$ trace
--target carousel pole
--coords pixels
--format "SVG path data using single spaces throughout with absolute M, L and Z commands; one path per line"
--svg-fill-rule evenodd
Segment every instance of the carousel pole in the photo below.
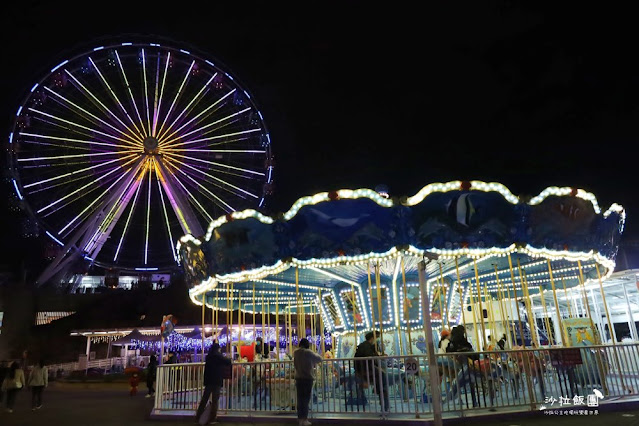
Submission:
M 521 316 L 517 298 L 517 293 L 515 281 L 514 272 L 511 256 L 509 252 L 508 257 L 509 267 L 515 303 L 515 308 L 517 316 L 519 323 L 519 329 L 522 347 L 525 347 L 525 342 L 523 330 L 523 324 L 521 320 Z M 523 294 L 523 288 L 522 290 L 522 296 Z
M 480 311 L 479 315 L 481 323 L 483 350 L 485 350 L 487 346 L 486 341 L 486 336 L 483 315 L 483 304 L 481 298 L 481 293 L 480 286 L 481 286 L 478 273 L 478 270 L 475 258 L 473 258 L 473 263 L 474 267 L 478 299 Z
M 539 333 L 537 323 L 537 319 L 534 306 L 534 301 L 530 295 L 530 289 L 528 285 L 527 276 L 525 269 L 521 267 L 521 273 L 523 277 L 523 281 L 525 286 L 527 295 L 526 300 L 528 301 L 530 314 L 533 322 L 535 326 L 535 334 L 537 338 L 537 346 L 540 347 L 539 338 Z
M 382 304 L 381 297 L 381 271 L 379 259 L 376 264 L 376 286 L 378 314 L 379 319 L 380 331 L 380 349 L 384 354 L 383 326 Z
M 300 331 L 300 316 L 301 310 L 300 306 L 299 283 L 299 269 L 297 266 L 295 269 L 295 279 L 296 301 L 296 316 L 298 331 L 298 338 L 303 337 L 301 332 Z M 305 326 L 301 327 L 305 329 Z
M 261 316 L 260 314 L 261 320 L 261 335 L 263 344 L 262 351 L 262 356 L 263 354 L 264 345 L 267 343 L 265 335 L 265 313 L 267 313 L 267 310 L 265 309 L 264 298 L 264 294 L 262 294 L 261 297 Z
M 627 306 L 629 318 L 629 326 L 632 340 L 636 342 L 638 339 L 637 334 L 637 330 L 634 319 L 634 316 L 632 312 L 631 305 L 629 300 L 626 285 L 626 284 L 625 280 L 622 284 L 625 298 Z
M 556 315 L 558 322 L 559 332 L 561 336 L 561 339 L 564 343 L 566 347 L 568 342 L 563 329 L 561 314 L 559 307 L 559 304 L 557 298 L 554 278 L 550 259 L 547 259 L 548 269 L 554 301 L 555 305 Z M 568 306 L 570 301 L 566 300 Z M 565 283 L 564 285 L 564 292 L 565 290 Z
M 203 294 L 202 299 L 202 313 L 201 311 L 202 317 L 201 338 L 202 361 L 204 361 L 205 350 L 204 349 L 205 328 L 205 307 L 206 309 L 205 300 L 205 294 Z
M 293 343 L 292 339 L 293 335 L 293 327 L 292 319 L 293 321 L 291 302 L 289 299 L 289 304 L 288 308 L 289 312 L 289 332 L 288 353 L 289 355 L 292 359 L 293 349 Z M 299 329 L 299 323 L 298 325 L 297 323 L 298 327 Z M 299 330 L 298 332 L 298 337 L 299 335 Z
M 616 333 L 614 332 L 614 328 L 611 322 L 607 303 L 605 295 L 603 288 L 602 280 L 598 264 L 595 261 L 595 265 L 603 304 L 609 329 L 611 334 L 616 361 L 618 366 L 621 366 L 620 360 L 617 348 L 617 344 Z M 578 261 L 579 271 L 582 285 L 586 286 L 583 283 L 583 273 L 580 260 Z M 623 374 L 620 375 L 622 389 L 628 389 L 624 382 Z M 604 376 L 602 374 L 602 382 L 605 382 Z M 607 387 L 604 383 L 604 388 L 607 392 Z
M 318 349 L 318 348 L 314 338 L 316 330 L 315 331 L 316 321 L 315 310 L 313 304 L 311 303 L 309 310 L 310 310 L 311 336 L 313 339 L 313 349 L 316 353 Z
M 535 321 L 531 311 L 529 303 L 529 295 L 527 286 L 525 281 L 523 277 L 521 265 L 519 259 L 517 259 L 518 271 L 520 279 L 520 285 L 522 289 L 524 305 L 528 314 L 529 321 Z M 531 336 L 534 344 L 535 343 L 538 348 L 539 346 L 538 338 L 536 331 L 537 326 L 536 323 L 530 324 L 531 332 Z
M 571 304 L 572 306 L 572 298 L 569 298 L 564 278 L 562 275 L 561 280 L 563 287 L 566 303 L 567 309 L 568 307 L 569 318 L 573 317 Z
M 492 342 L 496 342 L 496 327 L 494 319 L 493 311 L 492 306 L 493 308 L 493 301 L 491 296 L 490 298 L 487 289 L 487 285 L 485 282 L 483 286 L 484 300 L 490 303 L 490 308 L 487 308 L 488 314 L 488 318 L 491 329 Z
M 468 282 L 469 288 L 469 296 L 470 300 L 472 317 L 473 323 L 473 330 L 475 338 L 475 345 L 478 351 L 482 351 L 480 346 L 481 344 L 479 337 L 479 331 L 477 326 L 477 322 L 475 305 L 472 288 L 472 282 L 469 278 Z
M 501 316 L 502 323 L 502 327 L 505 321 L 505 329 L 506 331 L 507 341 L 510 348 L 512 345 L 510 334 L 511 333 L 510 322 L 506 319 L 504 322 L 504 316 L 508 317 L 505 307 L 504 301 L 505 297 L 502 284 L 500 278 L 499 280 L 497 264 L 493 264 L 495 271 L 495 276 L 496 282 L 498 286 L 499 304 Z
M 276 323 L 275 325 L 276 331 L 275 329 L 276 349 L 276 356 L 278 361 L 280 361 L 280 340 L 279 317 L 279 286 L 276 285 L 276 300 L 275 319 Z M 269 323 L 270 325 L 270 320 Z
M 545 317 L 544 319 L 549 340 L 549 344 L 554 345 L 556 344 L 556 340 L 554 335 L 551 331 L 550 326 L 550 319 L 545 300 L 543 291 L 544 291 L 543 287 L 540 280 L 539 287 L 540 299 L 541 301 Z
M 353 309 L 353 320 L 354 332 L 355 342 L 358 342 L 357 320 L 356 316 L 357 312 L 356 295 L 353 282 L 351 280 L 351 296 L 348 298 L 352 301 L 351 302 Z
M 512 335 L 508 337 L 510 338 L 511 344 L 510 348 L 516 345 L 517 335 L 514 324 L 515 316 L 513 312 L 513 301 L 512 303 L 514 297 L 515 301 L 516 299 L 515 289 L 513 287 L 513 297 L 512 299 L 510 293 L 510 288 L 506 285 L 504 285 L 505 289 L 504 293 L 507 297 L 508 302 L 504 304 L 506 304 L 506 309 L 509 316 L 509 325 L 512 330 Z
M 436 361 L 430 314 L 430 301 L 427 288 L 425 272 L 426 266 L 425 260 L 421 260 L 418 264 L 418 276 L 420 287 L 421 299 L 424 319 L 423 323 L 426 343 L 427 347 L 430 381 L 432 392 L 433 403 L 434 425 L 439 426 L 443 425 L 442 414 L 442 409 L 441 392 L 435 391 L 440 384 L 438 374 L 438 369 Z
M 253 337 L 253 343 L 252 343 L 254 351 L 255 352 L 256 339 L 257 335 L 256 324 L 256 310 L 255 289 L 255 284 L 253 281 L 253 286 L 252 291 L 253 289 L 252 300 L 252 309 L 253 313 L 252 317 Z
M 227 349 L 227 354 L 232 357 L 230 342 L 229 336 L 232 318 L 229 318 L 230 308 L 230 297 L 231 283 L 227 283 L 227 296 L 226 305 L 225 320 L 227 331 L 226 339 Z
M 320 341 L 322 358 L 324 358 L 325 354 L 325 349 L 326 344 L 325 340 L 324 329 L 323 317 L 319 308 L 321 306 L 322 300 L 322 290 L 320 287 L 318 295 L 318 308 L 320 327 Z
M 402 281 L 404 298 L 403 303 L 404 315 L 407 326 L 408 340 L 408 352 L 411 356 L 413 354 L 412 347 L 412 341 L 410 320 L 408 302 L 408 296 L 406 280 L 405 273 L 405 269 L 404 256 L 402 253 L 401 262 Z
M 371 327 L 374 332 L 375 328 L 375 313 L 373 301 L 372 284 L 371 273 L 370 262 L 368 262 L 368 268 L 367 273 L 368 277 L 368 281 L 369 299 L 371 311 Z M 357 340 L 356 342 L 356 346 L 358 344 Z M 381 326 L 381 322 L 380 320 L 380 324 Z
M 463 296 L 461 279 L 459 269 L 458 258 L 456 255 L 455 259 L 455 263 L 457 279 L 458 288 L 460 300 L 461 311 L 462 323 L 464 327 L 464 331 L 466 334 L 466 324 L 464 311 L 465 303 L 463 299 Z
M 445 300 L 447 300 L 443 272 L 443 267 L 441 262 L 438 262 L 439 266 L 440 276 L 440 295 L 439 300 L 440 312 L 442 316 L 442 329 L 444 325 L 449 329 L 448 306 L 446 306 L 445 313 L 442 307 L 441 300 L 442 294 Z

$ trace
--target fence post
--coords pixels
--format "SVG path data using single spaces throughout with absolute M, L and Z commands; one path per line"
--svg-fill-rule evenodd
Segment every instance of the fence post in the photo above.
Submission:
M 424 323 L 424 330 L 428 353 L 428 358 L 429 374 L 434 420 L 433 424 L 436 426 L 442 426 L 443 422 L 442 415 L 441 387 L 439 381 L 431 324 L 430 311 L 430 299 L 427 290 L 425 272 L 426 264 L 423 259 L 418 265 L 418 274 Z

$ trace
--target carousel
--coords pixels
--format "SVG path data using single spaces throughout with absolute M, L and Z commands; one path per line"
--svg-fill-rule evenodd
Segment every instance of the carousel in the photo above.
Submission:
M 602 283 L 612 274 L 625 219 L 624 209 L 616 203 L 603 212 L 594 195 L 581 189 L 551 186 L 534 197 L 516 196 L 502 184 L 477 181 L 454 181 L 427 185 L 412 197 L 392 198 L 382 191 L 365 189 L 324 192 L 298 199 L 286 213 L 268 217 L 255 210 L 236 211 L 211 222 L 204 236 L 185 235 L 179 241 L 178 250 L 191 286 L 190 296 L 194 304 L 213 310 L 211 325 L 217 333 L 237 321 L 253 331 L 252 337 L 270 334 L 264 330 L 280 330 L 269 335 L 278 357 L 291 352 L 297 337 L 313 336 L 317 350 L 323 353 L 330 347 L 337 358 L 350 358 L 368 331 L 377 330 L 385 355 L 424 355 L 442 330 L 463 324 L 475 350 L 489 350 L 503 336 L 511 347 L 598 345 L 609 338 L 604 333 L 613 329 Z M 597 288 L 605 312 L 592 312 L 585 287 Z M 560 303 L 568 294 L 574 295 L 575 304 Z

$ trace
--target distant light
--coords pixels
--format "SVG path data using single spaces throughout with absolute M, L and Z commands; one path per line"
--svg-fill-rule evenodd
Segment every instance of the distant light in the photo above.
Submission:
M 34 92 L 37 87 L 38 87 L 38 83 L 37 83 L 31 88 L 31 92 Z
M 244 91 L 244 93 L 247 97 L 248 98 L 250 99 L 251 98 L 247 91 Z
M 135 268 L 135 270 L 140 271 L 156 271 L 160 268 L 155 267 L 157 268 Z
M 48 231 L 45 231 L 46 234 L 52 239 L 60 245 L 63 246 L 65 245 Z
M 150 46 L 158 47 L 162 47 L 160 46 L 162 45 L 154 43 L 150 43 Z
M 104 49 L 104 46 L 101 46 L 94 48 L 93 51 L 98 51 Z
M 230 80 L 234 80 L 233 79 L 229 74 L 225 73 L 225 74 Z
M 20 200 L 23 200 L 23 197 L 20 192 L 18 188 L 17 183 L 14 178 L 13 183 L 14 187 L 18 196 Z
M 17 111 L 16 116 L 19 116 L 20 115 L 23 108 L 24 107 L 20 106 Z
M 10 133 L 9 142 L 11 145 L 13 137 L 13 132 Z
M 263 117 L 261 112 L 259 111 L 258 110 L 258 114 L 261 120 L 263 120 Z
M 187 54 L 191 55 L 189 54 L 192 54 L 188 51 L 181 49 L 180 48 L 180 52 Z
M 69 62 L 70 61 L 66 60 L 64 61 L 52 69 L 51 68 L 51 72 L 54 72 L 55 71 Z
M 121 44 L 123 45 L 121 46 L 129 46 L 133 44 L 130 42 L 126 42 Z
M 210 62 L 212 61 L 206 60 L 205 61 L 206 63 L 214 67 L 215 67 L 214 63 Z

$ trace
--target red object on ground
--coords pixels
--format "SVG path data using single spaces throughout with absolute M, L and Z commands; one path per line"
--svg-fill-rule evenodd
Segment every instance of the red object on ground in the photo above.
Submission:
M 248 357 L 247 358 L 248 362 L 253 362 L 255 353 L 254 347 L 255 346 L 252 345 L 248 346 L 240 346 L 240 358 Z

